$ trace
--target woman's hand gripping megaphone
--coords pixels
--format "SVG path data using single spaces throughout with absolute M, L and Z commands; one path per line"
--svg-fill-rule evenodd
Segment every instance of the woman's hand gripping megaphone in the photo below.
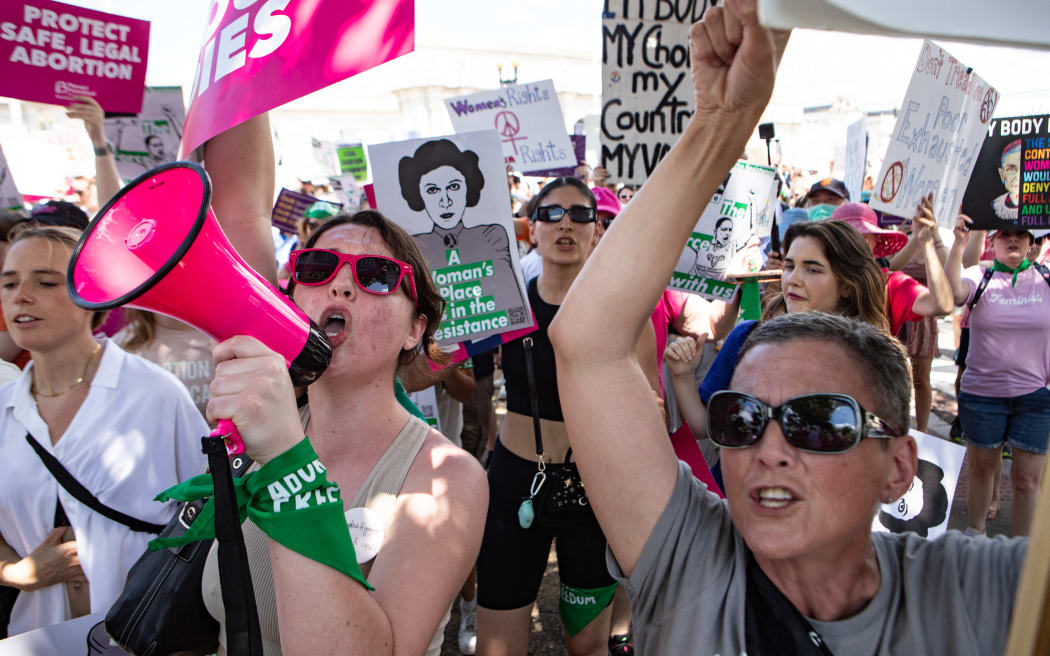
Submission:
M 300 442 L 304 436 L 296 408 L 295 395 L 285 359 L 255 338 L 247 336 L 236 336 L 219 343 L 212 352 L 216 363 L 215 376 L 211 384 L 211 396 L 207 408 L 208 421 L 218 421 L 218 426 L 213 435 L 225 436 L 230 453 L 239 453 L 238 442 L 243 443 L 243 450 L 255 460 L 263 464 Z

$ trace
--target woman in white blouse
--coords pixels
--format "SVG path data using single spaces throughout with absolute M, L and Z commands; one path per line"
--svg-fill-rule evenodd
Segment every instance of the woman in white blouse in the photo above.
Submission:
M 31 447 L 27 435 L 51 452 L 81 484 L 104 504 L 145 522 L 164 524 L 173 508 L 152 501 L 157 492 L 200 472 L 203 462 L 199 439 L 209 429 L 184 388 L 171 374 L 107 341 L 98 342 L 92 333 L 93 313 L 75 307 L 65 288 L 67 264 L 80 233 L 73 229 L 26 225 L 14 235 L 0 275 L 0 301 L 12 340 L 32 354 L 32 361 L 19 378 L 0 388 L 0 584 L 20 589 L 8 627 L 9 636 L 108 608 L 121 591 L 129 568 L 145 549 L 150 534 L 133 531 L 86 508 L 60 486 Z

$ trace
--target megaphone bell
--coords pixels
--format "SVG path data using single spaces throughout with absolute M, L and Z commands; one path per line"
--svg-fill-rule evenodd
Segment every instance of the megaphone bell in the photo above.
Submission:
M 301 387 L 317 379 L 330 362 L 332 347 L 325 333 L 297 307 L 244 262 L 227 239 L 210 208 L 211 182 L 203 168 L 189 162 L 172 162 L 144 173 L 117 193 L 97 214 L 78 241 L 67 272 L 67 288 L 75 304 L 87 310 L 106 310 L 125 305 L 168 315 L 191 325 L 219 341 L 241 334 L 255 337 L 285 358 L 294 384 Z M 232 421 L 220 419 L 215 434 L 224 434 L 230 454 L 243 452 L 243 445 Z

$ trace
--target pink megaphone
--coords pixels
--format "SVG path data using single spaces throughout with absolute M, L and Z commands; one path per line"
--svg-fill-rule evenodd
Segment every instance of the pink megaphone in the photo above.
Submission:
M 244 262 L 227 239 L 210 208 L 211 184 L 205 170 L 190 162 L 172 162 L 148 171 L 124 187 L 100 210 L 80 238 L 67 271 L 67 288 L 76 305 L 89 310 L 106 310 L 125 305 L 168 315 L 191 325 L 220 341 L 239 334 L 255 337 L 284 357 L 295 386 L 307 385 L 318 378 L 330 362 L 332 347 L 326 335 L 297 307 Z M 212 435 L 222 435 L 231 454 L 243 452 L 243 443 L 232 421 L 221 419 Z

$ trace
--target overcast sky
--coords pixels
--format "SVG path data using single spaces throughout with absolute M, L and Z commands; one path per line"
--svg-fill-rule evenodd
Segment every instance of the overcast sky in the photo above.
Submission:
M 781 67 L 773 102 L 788 105 L 812 106 L 828 104 L 841 95 L 855 98 L 863 110 L 896 108 L 902 99 L 922 41 L 915 39 L 890 38 L 796 29 Z M 519 51 L 594 53 L 598 80 L 601 0 L 528 0 L 524 2 L 500 2 L 492 0 L 416 0 L 417 45 L 443 45 Z M 148 77 L 150 84 L 177 84 L 190 88 L 210 0 L 66 0 L 72 4 L 149 20 L 152 24 Z M 1050 51 L 1036 51 L 942 42 L 946 49 L 1002 92 L 998 115 L 1050 111 Z M 382 84 L 382 75 L 367 77 L 368 84 Z

